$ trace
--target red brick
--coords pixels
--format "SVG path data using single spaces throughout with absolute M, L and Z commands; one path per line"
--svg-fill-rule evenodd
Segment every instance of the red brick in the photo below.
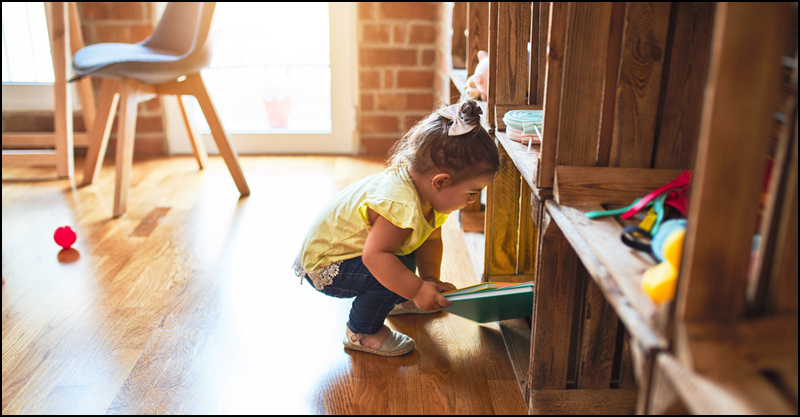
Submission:
M 367 2 L 358 2 L 358 17 L 363 20 L 370 19 L 374 19 L 375 13 L 375 3 Z
M 378 93 L 376 96 L 376 107 L 378 110 L 403 111 L 407 109 L 408 98 L 407 94 L 387 93 Z
M 145 106 L 139 108 L 141 109 L 139 110 L 144 109 L 149 112 L 156 112 L 161 110 L 161 100 L 157 97 L 154 98 L 149 100 L 143 103 L 141 103 Z
M 394 24 L 393 27 L 393 41 L 397 44 L 406 44 L 407 42 L 406 37 L 407 29 L 405 24 Z
M 156 136 L 137 136 L 134 142 L 134 154 L 139 155 L 156 156 L 165 154 L 166 142 L 164 137 L 160 135 Z
M 435 56 L 439 58 L 437 59 L 438 65 L 438 72 L 439 70 L 442 74 L 446 74 L 449 72 L 448 59 L 448 58 L 441 49 L 437 49 L 435 55 Z
M 404 120 L 404 123 L 406 131 L 410 130 L 413 126 L 423 119 L 429 115 L 425 114 L 422 114 L 420 115 L 414 115 L 406 116 Z
M 79 2 L 78 4 L 82 21 L 99 20 L 140 20 L 144 19 L 143 12 L 142 2 Z
M 373 93 L 363 93 L 363 91 L 360 95 L 360 106 L 361 110 L 366 111 L 375 110 L 375 98 Z
M 391 70 L 385 70 L 383 74 L 383 88 L 386 89 L 394 87 L 394 80 L 393 71 Z
M 431 44 L 435 43 L 436 39 L 437 31 L 436 27 L 432 25 L 411 25 L 409 29 L 409 44 Z
M 82 112 L 74 112 L 73 115 L 73 131 L 76 132 L 86 132 L 86 130 Z
M 3 114 L 3 132 L 54 132 L 54 123 L 53 112 L 45 112 L 32 113 L 22 112 L 9 112 Z M 73 132 L 84 132 L 86 131 L 82 113 L 83 112 L 77 111 L 72 114 Z
M 385 158 L 388 157 L 389 151 L 398 138 L 363 138 L 361 141 L 361 155 L 368 155 L 381 156 Z
M 399 131 L 400 124 L 398 118 L 395 116 L 367 114 L 362 114 L 360 117 L 360 129 L 362 134 L 375 133 L 394 133 Z
M 421 65 L 427 66 L 432 65 L 434 65 L 436 61 L 436 50 L 434 49 L 427 49 L 422 51 Z
M 389 31 L 390 33 L 390 26 L 386 24 L 363 24 L 362 43 L 388 43 L 390 38 Z
M 397 87 L 402 88 L 431 88 L 434 84 L 434 71 L 430 70 L 422 70 L 418 71 L 408 70 L 398 70 L 397 75 Z
M 364 67 L 401 65 L 412 66 L 417 64 L 417 51 L 412 49 L 382 48 L 361 48 L 359 52 L 359 65 Z
M 380 71 L 359 70 L 359 87 L 361 90 L 368 89 L 375 89 L 380 88 Z
M 144 40 L 152 33 L 154 26 L 149 24 L 132 25 L 104 24 L 100 24 L 95 27 L 95 43 L 107 43 L 111 42 L 124 43 L 137 43 Z
M 434 3 L 408 2 L 382 2 L 378 4 L 378 17 L 381 19 L 410 19 L 419 20 L 436 21 L 438 17 L 438 6 Z
M 37 113 L 39 114 L 16 112 L 3 112 L 3 132 L 20 132 L 47 131 L 53 132 L 54 128 L 54 124 L 53 113 Z
M 422 93 L 418 94 L 407 94 L 407 110 L 421 110 L 431 112 L 434 110 L 436 104 L 434 95 L 429 93 Z
M 160 133 L 164 131 L 163 125 L 163 121 L 161 116 L 152 116 L 138 115 L 136 125 L 136 132 L 141 133 Z
M 157 156 L 164 155 L 166 150 L 166 141 L 164 136 L 160 135 L 142 135 L 136 134 L 134 141 L 134 156 Z M 108 155 L 114 155 L 116 151 L 116 134 L 112 132 L 108 144 Z

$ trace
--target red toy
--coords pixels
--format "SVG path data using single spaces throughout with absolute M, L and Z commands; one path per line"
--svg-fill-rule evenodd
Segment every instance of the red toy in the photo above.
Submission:
M 77 237 L 76 233 L 68 226 L 63 226 L 58 228 L 55 232 L 54 237 L 55 242 L 59 245 L 64 249 L 69 249 L 74 242 L 76 241 Z

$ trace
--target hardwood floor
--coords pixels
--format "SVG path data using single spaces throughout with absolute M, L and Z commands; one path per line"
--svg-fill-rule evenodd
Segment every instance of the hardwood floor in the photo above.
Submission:
M 2 413 L 11 414 L 520 414 L 527 413 L 497 325 L 481 325 L 444 313 L 427 316 L 398 316 L 387 319 L 389 326 L 416 339 L 416 351 L 393 359 L 343 350 L 342 341 L 351 300 L 326 297 L 292 275 L 291 265 L 304 233 L 320 206 L 342 188 L 365 176 L 383 170 L 382 160 L 345 157 L 239 157 L 252 195 L 241 198 L 220 157 L 210 157 L 207 169 L 199 170 L 193 157 L 134 160 L 127 215 L 112 220 L 114 160 L 108 157 L 97 182 L 84 188 L 56 178 L 53 169 L 2 167 Z M 478 282 L 455 216 L 445 224 L 443 278 L 460 287 Z M 52 236 L 61 225 L 71 225 L 79 237 L 71 250 L 60 251 Z M 78 159 L 75 170 L 80 174 L 83 160 Z

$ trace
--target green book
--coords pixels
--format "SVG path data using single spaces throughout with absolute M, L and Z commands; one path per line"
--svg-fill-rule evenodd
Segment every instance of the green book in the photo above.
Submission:
M 484 283 L 444 293 L 442 294 L 453 303 L 443 310 L 480 323 L 492 322 L 532 316 L 533 303 L 533 282 L 524 283 Z

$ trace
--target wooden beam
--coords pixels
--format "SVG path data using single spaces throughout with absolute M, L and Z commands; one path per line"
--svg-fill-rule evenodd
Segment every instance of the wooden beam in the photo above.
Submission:
M 510 159 L 502 146 L 499 146 L 500 156 L 509 162 L 498 172 L 488 190 L 487 198 L 486 253 L 484 280 L 488 281 L 493 280 L 492 276 L 499 275 L 516 275 L 518 223 L 520 182 L 521 178 L 518 170 Z
M 566 166 L 556 166 L 556 179 L 554 193 L 556 201 L 562 205 L 597 204 L 631 204 L 636 198 L 640 198 L 680 176 L 683 170 L 665 169 L 594 167 Z
M 529 414 L 566 414 L 585 415 L 594 414 L 629 415 L 634 413 L 636 402 L 636 391 L 629 389 L 573 389 L 569 390 L 538 390 L 532 391 L 531 404 L 529 410 Z
M 778 103 L 780 85 L 781 59 L 787 38 L 787 28 L 791 5 L 787 3 L 718 3 L 716 13 L 708 84 L 704 101 L 696 166 L 694 174 L 688 225 L 676 298 L 676 320 L 735 320 L 745 317 L 747 274 L 763 182 L 771 128 Z M 742 80 L 749 80 L 746 92 L 742 92 Z M 754 26 L 764 30 L 753 31 Z
M 568 3 L 554 2 L 550 5 L 549 30 L 547 38 L 547 53 L 542 105 L 545 110 L 544 115 L 542 133 L 545 139 L 542 141 L 540 163 L 541 167 L 534 179 L 536 186 L 543 188 L 553 188 L 554 180 L 558 139 L 559 120 L 562 89 L 563 65 L 566 39 L 568 8 Z
M 614 123 L 609 166 L 650 168 L 653 153 L 656 123 L 662 80 L 662 71 L 666 53 L 667 33 L 671 3 L 661 2 L 629 2 L 626 6 L 619 75 L 616 90 L 607 91 L 603 94 L 615 94 Z
M 714 16 L 715 2 L 676 2 L 674 6 L 675 23 L 671 40 L 671 49 L 668 53 L 668 60 L 667 78 L 662 90 L 663 108 L 657 134 L 657 141 L 652 168 L 684 168 L 692 166 L 695 158 L 701 111 L 707 76 Z
M 566 45 L 558 130 L 558 139 L 557 164 L 566 165 L 595 166 L 601 115 L 603 91 L 612 7 L 611 3 L 570 3 L 567 24 Z M 553 140 L 548 135 L 544 140 Z

